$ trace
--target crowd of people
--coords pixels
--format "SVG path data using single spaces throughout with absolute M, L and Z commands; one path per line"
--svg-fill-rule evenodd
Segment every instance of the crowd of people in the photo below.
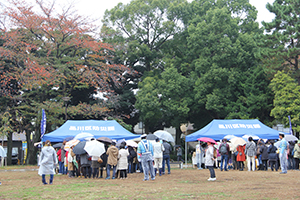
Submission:
M 105 143 L 105 153 L 98 156 L 90 156 L 86 153 L 78 155 L 74 153 L 73 149 L 75 145 L 71 145 L 67 152 L 65 146 L 67 141 L 64 141 L 61 147 L 56 149 L 53 148 L 49 140 L 45 142 L 45 145 L 42 149 L 39 158 L 39 170 L 38 174 L 42 176 L 42 184 L 48 184 L 45 178 L 45 175 L 50 175 L 49 185 L 53 183 L 53 178 L 55 173 L 66 175 L 71 178 L 80 177 L 89 178 L 122 179 L 126 179 L 128 178 L 127 174 L 139 172 L 144 174 L 144 181 L 148 181 L 150 176 L 151 180 L 155 180 L 155 176 L 158 174 L 159 176 L 164 175 L 166 166 L 167 166 L 169 175 L 171 173 L 170 164 L 170 154 L 172 150 L 171 146 L 168 142 L 159 140 L 158 137 L 153 143 L 146 139 L 146 135 L 142 135 L 139 143 L 137 147 L 128 146 L 124 140 L 120 145 L 116 146 L 115 140 L 110 143 Z M 102 171 L 106 170 L 106 176 L 105 178 Z
M 128 179 L 127 173 L 144 173 L 144 181 L 154 180 L 157 174 L 160 176 L 165 174 L 166 164 L 168 169 L 168 174 L 170 174 L 170 155 L 172 148 L 168 142 L 157 139 L 153 143 L 146 139 L 146 135 L 142 135 L 141 140 L 136 147 L 128 146 L 125 141 L 116 147 L 116 142 L 105 143 L 105 153 L 98 156 L 90 156 L 86 153 L 77 156 L 73 151 L 74 146 L 70 146 L 68 151 L 65 150 L 66 141 L 64 141 L 61 147 L 55 150 L 51 145 L 51 141 L 46 141 L 39 158 L 39 175 L 42 175 L 42 184 L 48 184 L 45 179 L 45 174 L 50 174 L 49 184 L 53 184 L 53 176 L 55 173 L 55 168 L 58 163 L 58 174 L 68 175 L 71 178 L 82 176 L 85 178 L 103 178 L 103 171 L 106 170 L 106 175 L 105 179 Z M 300 140 L 296 142 L 287 142 L 283 134 L 279 134 L 280 144 L 277 148 L 272 140 L 268 140 L 266 143 L 262 140 L 255 141 L 250 136 L 246 144 L 237 146 L 232 149 L 227 140 L 223 139 L 220 145 L 216 148 L 215 144 L 211 142 L 206 142 L 204 147 L 199 144 L 196 146 L 197 164 L 198 169 L 202 169 L 201 154 L 205 154 L 204 166 L 209 169 L 210 175 L 209 181 L 216 181 L 215 168 L 219 168 L 221 172 L 233 169 L 243 171 L 246 163 L 248 171 L 263 170 L 268 170 L 269 168 L 273 171 L 278 171 L 280 165 L 281 170 L 280 174 L 286 174 L 288 169 L 292 169 L 299 170 L 300 152 Z M 180 146 L 177 150 L 178 161 L 182 161 L 182 152 Z
M 217 148 L 214 143 L 207 142 L 207 146 L 203 148 L 201 147 L 202 152 L 205 152 L 205 165 L 210 171 L 210 177 L 207 181 L 215 181 L 216 179 L 214 168 L 218 168 L 221 171 L 228 171 L 229 167 L 231 169 L 243 171 L 245 168 L 245 163 L 246 163 L 248 171 L 263 170 L 267 171 L 269 169 L 273 170 L 278 171 L 279 166 L 281 170 L 280 174 L 286 174 L 288 169 L 291 170 L 299 170 L 300 152 L 300 140 L 296 141 L 292 141 L 286 142 L 284 134 L 279 134 L 280 143 L 278 147 L 274 146 L 275 140 L 269 140 L 265 142 L 261 139 L 254 141 L 252 137 L 248 137 L 248 141 L 246 144 L 237 146 L 232 149 L 228 143 L 227 139 L 223 139 L 220 145 Z M 201 164 L 197 163 L 198 169 L 202 169 Z M 197 153 L 197 146 L 196 151 Z

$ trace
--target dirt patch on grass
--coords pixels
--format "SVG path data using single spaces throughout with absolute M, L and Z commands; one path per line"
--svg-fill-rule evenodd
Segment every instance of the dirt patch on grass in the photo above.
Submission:
M 128 179 L 123 180 L 117 179 L 113 180 L 76 178 L 69 178 L 64 175 L 57 175 L 55 176 L 53 185 L 42 185 L 41 181 L 41 177 L 37 175 L 37 171 L 4 171 L 3 168 L 0 172 L 0 180 L 2 184 L 0 187 L 0 199 L 39 199 L 43 198 L 58 199 L 299 199 L 300 197 L 298 190 L 300 182 L 300 171 L 290 171 L 286 174 L 279 174 L 279 172 L 265 171 L 257 171 L 253 172 L 243 171 L 235 171 L 221 172 L 216 169 L 217 182 L 208 182 L 209 170 L 185 169 L 172 169 L 170 175 L 157 176 L 155 181 L 143 181 L 143 174 L 140 173 L 128 174 Z M 35 169 L 38 167 L 27 167 L 27 169 Z

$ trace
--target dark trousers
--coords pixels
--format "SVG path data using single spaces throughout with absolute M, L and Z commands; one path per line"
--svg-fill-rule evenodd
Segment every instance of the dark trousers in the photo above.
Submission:
M 87 178 L 87 177 L 91 178 L 91 167 L 89 166 L 85 166 L 80 168 L 84 169 L 83 170 L 84 177 Z
M 263 170 L 267 171 L 268 167 L 267 160 L 262 160 L 262 166 L 261 170 Z
M 118 170 L 120 171 L 120 178 L 127 178 L 127 173 L 126 169 L 122 170 Z
M 42 183 L 47 184 L 45 177 L 45 174 L 42 174 Z M 52 184 L 54 176 L 53 174 L 50 174 L 50 178 L 49 183 Z
M 212 166 L 207 166 L 210 172 L 210 178 L 215 178 L 215 174 L 214 167 Z
M 93 168 L 93 178 L 98 178 L 99 172 L 99 168 Z
M 241 171 L 245 170 L 244 169 L 244 162 L 242 161 L 238 161 L 238 169 Z
M 277 161 L 271 160 L 273 161 L 269 161 L 272 172 L 274 169 L 275 166 L 275 170 L 278 171 L 278 161 Z
M 180 161 L 185 162 L 182 157 L 182 155 L 177 155 L 177 161 Z
M 294 157 L 295 163 L 294 169 L 299 170 L 299 165 L 300 159 L 299 158 L 295 158 Z

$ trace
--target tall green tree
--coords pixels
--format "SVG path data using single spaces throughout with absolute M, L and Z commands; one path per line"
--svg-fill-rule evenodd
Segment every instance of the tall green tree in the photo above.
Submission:
M 289 0 L 285 1 L 281 0 L 275 0 L 272 4 L 268 3 L 266 7 L 271 13 L 275 14 L 275 19 L 272 20 L 272 22 L 262 22 L 263 28 L 266 34 L 261 38 L 261 48 L 258 55 L 261 57 L 265 67 L 268 71 L 272 78 L 274 74 L 276 74 L 278 70 L 283 70 L 288 73 L 300 83 L 300 74 L 299 63 L 300 49 L 299 51 L 300 43 L 300 36 L 299 32 L 300 22 L 299 18 L 300 16 L 300 9 L 299 11 L 300 2 L 297 0 Z
M 273 103 L 274 107 L 271 112 L 271 116 L 273 116 L 277 122 L 283 124 L 288 127 L 289 122 L 288 115 L 292 116 L 291 117 L 291 121 L 293 125 L 293 129 L 298 132 L 300 131 L 300 126 L 297 125 L 300 123 L 300 102 L 299 98 L 300 92 L 300 87 L 297 81 L 288 74 L 283 71 L 278 71 L 275 75 L 271 82 L 270 87 L 271 85 L 273 92 L 274 90 L 275 97 Z

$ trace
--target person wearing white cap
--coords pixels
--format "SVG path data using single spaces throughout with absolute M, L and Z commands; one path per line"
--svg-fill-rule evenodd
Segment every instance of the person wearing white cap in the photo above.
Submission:
M 150 171 L 151 179 L 151 180 L 155 180 L 155 177 L 153 165 L 153 147 L 151 142 L 147 140 L 146 141 L 146 136 L 145 134 L 141 136 L 141 141 L 138 145 L 137 153 L 141 160 L 142 165 L 144 174 L 144 181 L 148 181 L 149 179 L 149 173 Z

